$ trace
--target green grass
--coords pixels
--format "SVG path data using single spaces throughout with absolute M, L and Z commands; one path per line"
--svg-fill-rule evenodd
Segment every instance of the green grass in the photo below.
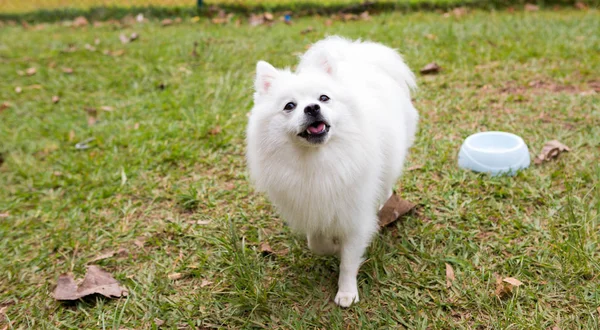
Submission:
M 149 329 L 160 319 L 166 328 L 288 328 L 545 329 L 556 325 L 563 329 L 598 329 L 600 257 L 599 213 L 600 205 L 600 105 L 598 73 L 600 69 L 600 22 L 597 11 L 543 11 L 534 13 L 475 12 L 460 18 L 445 18 L 436 13 L 386 14 L 364 21 L 325 25 L 325 18 L 303 18 L 291 26 L 256 27 L 216 26 L 204 20 L 162 28 L 157 22 L 120 29 L 110 27 L 74 29 L 52 24 L 41 30 L 6 27 L 0 29 L 0 101 L 11 105 L 0 113 L 0 254 L 0 329 L 90 328 Z M 267 200 L 248 185 L 244 163 L 244 129 L 251 103 L 254 62 L 264 59 L 278 66 L 292 65 L 308 44 L 332 33 L 376 40 L 400 49 L 414 71 L 434 60 L 444 68 L 440 75 L 419 77 L 420 90 L 413 101 L 421 114 L 420 132 L 406 167 L 423 166 L 406 173 L 398 184 L 404 197 L 419 204 L 418 210 L 376 237 L 359 275 L 361 303 L 344 311 L 333 304 L 337 279 L 337 258 L 315 257 L 306 248 L 305 240 L 290 233 Z M 534 166 L 513 178 L 493 178 L 457 169 L 456 156 L 463 137 L 480 130 L 507 130 L 523 136 L 534 156 L 546 140 L 559 139 L 573 150 L 542 166 Z M 96 262 L 130 288 L 129 298 L 117 300 L 94 298 L 72 304 L 57 303 L 50 296 L 59 274 L 70 271 L 82 277 L 86 263 L 103 252 L 123 248 L 129 252 Z M 525 284 L 503 300 L 494 295 L 496 275 L 517 277 Z M 452 264 L 457 278 L 451 288 L 446 288 L 445 263 Z M 98 123 L 88 127 L 86 107 L 98 107 Z M 140 40 L 123 46 L 117 36 L 136 31 Z M 280 255 L 261 256 L 259 243 L 269 243 Z M 89 149 L 76 150 L 75 143 L 94 137 Z M 118 57 L 103 55 L 102 50 L 126 50 Z M 35 76 L 18 75 L 30 67 L 38 68 Z M 167 275 L 178 272 L 184 277 L 171 281 Z M 191 55 L 194 42 L 198 42 L 197 57 Z M 60 52 L 74 43 L 76 52 Z M 62 73 L 63 66 L 75 69 L 73 74 Z M 309 26 L 316 28 L 314 33 L 300 34 Z M 98 48 L 95 52 L 84 49 L 86 43 Z M 100 110 L 101 105 L 114 107 L 112 112 Z M 61 97 L 58 104 L 51 103 L 53 94 Z

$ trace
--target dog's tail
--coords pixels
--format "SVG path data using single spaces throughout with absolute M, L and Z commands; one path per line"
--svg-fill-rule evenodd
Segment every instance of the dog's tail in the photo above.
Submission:
M 410 91 L 417 88 L 415 75 L 410 69 L 404 61 L 402 57 L 397 51 L 393 49 L 378 43 L 366 41 L 352 41 L 348 39 L 337 36 L 330 36 L 314 44 L 302 57 L 298 68 L 298 72 L 309 67 L 323 67 L 327 70 L 335 71 L 335 63 L 348 62 L 358 64 L 365 64 L 387 74 L 399 84 L 406 92 L 410 97 Z

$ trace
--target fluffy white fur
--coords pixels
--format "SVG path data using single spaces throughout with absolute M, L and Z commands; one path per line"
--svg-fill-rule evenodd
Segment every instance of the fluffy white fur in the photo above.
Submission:
M 338 254 L 341 260 L 337 294 L 334 300 L 338 305 L 346 307 L 359 300 L 356 278 L 363 255 L 378 227 L 377 210 L 387 199 L 401 173 L 407 152 L 413 142 L 417 127 L 418 115 L 411 102 L 410 89 L 416 87 L 414 75 L 396 51 L 381 44 L 370 42 L 352 41 L 338 37 L 328 37 L 312 46 L 302 57 L 295 73 L 287 69 L 279 70 L 261 60 L 257 65 L 254 102 L 247 129 L 247 160 L 251 178 L 259 191 L 264 191 L 293 230 L 307 235 L 309 249 L 319 254 Z M 322 143 L 311 143 L 297 135 L 306 129 L 304 108 L 310 104 L 320 104 L 321 115 L 331 127 Z M 292 111 L 283 111 L 288 102 L 295 102 L 298 106 Z M 320 95 L 326 95 L 331 99 L 323 103 L 319 99 Z

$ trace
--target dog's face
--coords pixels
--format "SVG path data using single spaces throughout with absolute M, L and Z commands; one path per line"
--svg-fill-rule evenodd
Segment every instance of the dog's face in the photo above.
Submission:
M 312 147 L 326 144 L 331 138 L 342 123 L 341 118 L 347 115 L 346 98 L 343 92 L 339 90 L 326 69 L 322 70 L 317 69 L 299 73 L 292 73 L 287 70 L 278 70 L 269 64 L 263 61 L 257 63 L 257 73 L 255 85 L 255 106 L 251 114 L 257 122 L 257 129 L 261 130 L 261 136 L 265 139 L 287 139 L 299 145 Z

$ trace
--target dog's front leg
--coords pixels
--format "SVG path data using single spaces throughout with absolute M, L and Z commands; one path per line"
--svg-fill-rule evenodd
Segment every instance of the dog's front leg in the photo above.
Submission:
M 371 239 L 371 232 L 363 232 L 361 233 L 357 233 L 344 238 L 341 242 L 340 257 L 341 258 L 340 269 L 338 284 L 338 291 L 334 300 L 336 304 L 342 307 L 348 307 L 354 302 L 358 302 L 359 298 L 357 284 L 357 276 L 360 265 L 363 260 L 363 255 Z

